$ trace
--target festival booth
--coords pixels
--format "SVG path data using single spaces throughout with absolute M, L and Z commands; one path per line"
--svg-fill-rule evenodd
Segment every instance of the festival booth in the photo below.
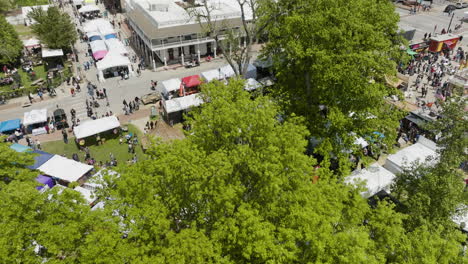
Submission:
M 73 131 L 75 136 L 77 140 L 79 140 L 80 145 L 84 145 L 86 143 L 85 140 L 87 138 L 94 135 L 97 135 L 97 137 L 101 137 L 101 133 L 107 132 L 111 132 L 112 134 L 117 135 L 120 127 L 120 123 L 116 116 L 110 116 L 94 120 L 89 120 L 84 122 L 78 126 L 74 127 Z
M 33 110 L 29 112 L 24 112 L 23 124 L 26 128 L 26 132 L 28 133 L 32 133 L 34 136 L 47 133 L 47 130 L 45 128 L 48 122 L 47 111 L 47 109 L 40 109 L 36 110 Z
M 427 42 L 419 42 L 421 43 L 410 44 L 409 47 L 411 50 L 418 53 L 423 52 L 428 50 L 429 46 Z
M 46 47 L 42 47 L 42 58 L 45 62 L 46 68 L 47 70 L 51 70 L 55 69 L 62 68 L 64 64 L 63 59 L 64 54 L 62 49 L 50 49 Z
M 463 210 L 467 213 L 461 214 L 455 214 L 452 218 L 453 222 L 457 224 L 464 233 L 468 233 L 468 212 L 465 210 L 467 210 L 466 205 L 464 206 L 459 208 L 459 210 Z
M 229 65 L 225 65 L 219 68 L 221 78 L 225 79 L 230 78 L 234 76 L 235 76 L 235 72 L 231 66 Z
M 119 40 L 115 38 L 110 38 L 105 40 L 105 43 L 108 50 L 111 50 L 121 55 L 126 56 L 128 55 L 128 52 L 123 43 Z
M 31 151 L 31 148 L 27 146 L 15 143 L 11 145 L 10 144 L 10 149 L 15 150 L 15 151 L 20 153 L 24 152 Z
M 199 75 L 191 75 L 193 76 L 188 76 L 181 79 L 181 83 L 179 91 L 179 96 L 184 96 L 193 94 L 198 93 L 199 89 L 198 88 L 201 84 L 202 83 Z
M 85 5 L 78 9 L 78 11 L 82 16 L 86 18 L 91 19 L 95 17 L 99 16 L 100 10 L 96 5 L 91 4 L 89 5 Z
M 404 169 L 410 166 L 414 163 L 419 163 L 425 164 L 431 166 L 436 164 L 438 157 L 436 144 L 420 135 L 417 143 L 403 149 L 394 154 L 389 155 L 384 166 L 386 169 L 395 174 L 402 173 Z
M 251 78 L 256 79 L 257 77 L 257 68 L 252 64 L 248 64 L 247 69 L 247 70 L 243 76 L 244 79 L 249 79 Z
M 78 9 L 80 9 L 83 5 L 83 0 L 73 0 L 73 6 L 74 6 Z
M 129 75 L 133 75 L 133 72 L 130 67 L 131 63 L 128 57 L 124 56 L 113 50 L 110 51 L 102 60 L 97 62 L 96 64 L 100 81 L 105 81 L 106 78 L 115 77 L 119 76 L 120 71 L 124 71 Z
M 105 35 L 104 36 L 105 40 L 112 39 L 117 39 L 117 37 L 115 33 L 110 33 Z
M 202 104 L 203 101 L 198 94 L 193 94 L 187 96 L 175 98 L 170 100 L 162 100 L 164 111 L 164 116 L 167 121 L 171 123 L 181 122 L 183 118 L 183 113 L 189 111 L 192 107 L 196 107 Z
M 51 159 L 54 155 L 40 150 L 35 150 L 31 152 L 34 154 L 34 164 L 26 167 L 30 169 L 33 170 L 37 169 L 46 162 Z
M 41 48 L 41 45 L 39 40 L 35 38 L 30 38 L 26 40 L 22 40 L 23 44 L 24 47 L 29 50 L 32 50 Z
M 78 186 L 74 188 L 74 190 L 80 193 L 88 204 L 91 206 L 93 206 L 94 202 L 98 199 L 92 191 L 82 187 Z
M 245 81 L 244 89 L 248 91 L 253 91 L 257 89 L 262 87 L 262 85 L 256 80 L 252 78 L 250 78 Z
M 449 33 L 447 34 L 439 35 L 431 37 L 429 41 L 429 51 L 434 52 L 439 52 L 445 50 L 453 50 L 457 43 L 459 39 L 459 36 Z
M 395 178 L 395 174 L 380 166 L 377 162 L 362 170 L 355 170 L 350 176 L 346 177 L 345 182 L 346 183 L 356 186 L 363 182 L 366 190 L 360 193 L 365 198 L 371 197 L 381 191 L 385 191 L 387 194 L 390 193 L 390 187 L 393 182 Z
M 86 34 L 86 35 L 88 39 L 89 42 L 98 41 L 98 40 L 102 40 L 102 38 L 99 32 L 97 31 L 92 31 L 87 33 Z
M 221 80 L 222 78 L 219 69 L 214 69 L 212 70 L 206 71 L 201 73 L 200 75 L 203 81 L 205 82 L 209 82 L 213 80 Z
M 68 159 L 59 155 L 55 155 L 47 161 L 37 169 L 47 176 L 49 176 L 58 179 L 60 184 L 67 186 L 69 183 L 77 181 L 79 182 L 84 181 L 86 176 L 93 168 L 93 166 L 84 164 L 71 159 Z
M 99 60 L 103 59 L 107 54 L 108 53 L 107 48 L 104 41 L 102 40 L 96 40 L 89 43 L 93 57 L 94 59 Z
M 15 130 L 20 128 L 21 124 L 21 120 L 19 119 L 12 119 L 14 120 L 9 120 L 1 122 L 0 123 L 0 133 L 6 134 L 10 134 L 15 132 Z
M 167 99 L 172 99 L 172 97 L 176 95 L 176 91 L 177 91 L 180 89 L 181 85 L 181 80 L 177 78 L 173 78 L 173 79 L 166 80 L 161 82 L 162 88 L 162 95 Z
M 36 181 L 42 185 L 36 186 L 36 188 L 37 190 L 42 191 L 52 188 L 56 185 L 55 184 L 54 180 L 50 177 L 43 175 L 38 175 L 40 176 L 36 177 Z

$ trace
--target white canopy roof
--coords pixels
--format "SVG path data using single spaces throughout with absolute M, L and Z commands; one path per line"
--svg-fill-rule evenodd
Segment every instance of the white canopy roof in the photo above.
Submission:
M 111 116 L 93 120 L 89 120 L 82 123 L 78 126 L 74 127 L 74 133 L 77 139 L 79 139 L 98 134 L 115 128 L 120 127 L 120 123 L 116 116 Z
M 345 180 L 345 182 L 351 184 L 356 185 L 360 182 L 364 181 L 367 191 L 362 192 L 361 195 L 365 198 L 370 197 L 382 190 L 385 190 L 388 194 L 390 191 L 390 187 L 395 177 L 395 175 L 381 166 L 377 163 L 374 163 L 367 168 L 362 170 L 356 170 L 349 176 Z
M 168 80 L 162 81 L 162 92 L 165 94 L 167 94 L 172 91 L 176 91 L 180 89 L 181 81 L 180 79 L 176 78 L 172 79 L 170 79 Z
M 114 51 L 119 54 L 122 55 L 127 55 L 128 53 L 128 52 L 124 45 L 120 40 L 115 38 L 113 38 L 105 40 L 105 43 L 109 51 Z
M 262 86 L 259 82 L 252 78 L 250 78 L 246 80 L 244 87 L 244 89 L 248 91 L 252 91 L 257 89 L 261 87 Z
M 83 4 L 83 0 L 73 0 L 73 5 L 77 6 L 78 5 L 82 5 Z
M 454 215 L 452 219 L 456 224 L 461 226 L 462 223 L 464 223 L 464 227 L 462 229 L 466 232 L 468 232 L 468 212 L 465 213 L 460 215 Z M 467 209 L 466 205 L 465 205 L 458 209 L 463 210 L 467 210 Z
M 80 14 L 81 13 L 85 13 L 89 12 L 100 11 L 99 7 L 98 7 L 95 5 L 86 5 L 82 7 L 78 10 Z
M 40 41 L 38 39 L 34 38 L 29 38 L 31 39 L 23 40 L 22 41 L 24 46 L 27 47 L 31 47 L 38 46 L 40 45 Z
M 109 21 L 105 19 L 100 18 L 98 19 L 90 20 L 83 25 L 83 31 L 86 32 L 95 31 L 99 31 L 102 35 L 103 33 L 103 31 L 107 31 L 111 30 L 114 31 L 112 26 Z
M 247 71 L 243 77 L 246 79 L 252 78 L 255 79 L 257 78 L 257 69 L 253 64 L 249 64 L 247 67 Z
M 405 167 L 410 166 L 415 162 L 424 163 L 428 165 L 434 165 L 437 161 L 438 155 L 436 151 L 426 146 L 427 145 L 427 141 L 432 142 L 428 140 L 421 136 L 419 141 L 415 144 L 405 148 L 392 155 L 389 155 L 384 166 L 388 170 L 395 174 L 401 173 Z
M 97 198 L 93 192 L 92 191 L 82 187 L 78 186 L 74 188 L 74 190 L 79 192 L 85 199 L 88 203 L 88 204 L 92 204 Z
M 29 112 L 25 112 L 24 115 L 23 121 L 23 125 L 26 126 L 39 123 L 47 122 L 47 109 L 39 109 L 37 110 L 33 110 Z
M 221 77 L 224 78 L 229 78 L 235 76 L 235 73 L 233 69 L 230 65 L 225 65 L 223 66 L 219 69 L 221 73 Z
M 165 101 L 165 105 L 166 113 L 170 113 L 177 112 L 184 110 L 190 109 L 191 107 L 195 107 L 200 105 L 204 102 L 203 101 L 199 96 L 198 94 L 192 94 L 192 95 L 176 98 L 175 98 L 171 100 L 167 100 Z
M 63 56 L 64 54 L 62 50 L 63 49 L 49 49 L 45 47 L 43 47 L 42 50 L 42 58 L 53 57 Z
M 113 67 L 130 65 L 131 63 L 128 57 L 124 56 L 120 54 L 116 51 L 114 50 L 110 50 L 104 58 L 96 63 L 97 67 L 98 70 L 101 71 L 105 69 L 111 68 Z
M 93 53 L 100 51 L 107 51 L 107 48 L 104 41 L 102 40 L 96 40 L 91 42 L 90 41 L 90 46 Z
M 209 82 L 216 79 L 217 80 L 223 79 L 222 78 L 219 69 L 215 69 L 207 71 L 201 73 L 200 75 L 201 77 L 204 81 Z
M 69 159 L 63 157 L 58 155 L 55 155 L 37 169 L 46 175 L 58 178 L 69 182 L 73 182 L 78 180 L 88 172 L 93 169 L 93 166 L 88 165 Z
M 362 146 L 360 147 L 363 148 L 364 148 L 368 146 L 368 143 L 364 138 L 360 137 L 356 137 L 354 143 L 356 145 Z

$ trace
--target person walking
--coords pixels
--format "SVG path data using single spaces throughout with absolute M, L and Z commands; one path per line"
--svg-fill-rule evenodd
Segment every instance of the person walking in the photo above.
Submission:
M 128 105 L 125 99 L 123 101 L 123 105 L 125 106 L 129 106 Z
M 68 144 L 68 135 L 66 131 L 66 129 L 62 129 L 62 133 L 64 142 L 66 144 Z
M 107 92 L 105 87 L 103 87 L 102 92 L 103 90 L 104 97 L 107 98 Z

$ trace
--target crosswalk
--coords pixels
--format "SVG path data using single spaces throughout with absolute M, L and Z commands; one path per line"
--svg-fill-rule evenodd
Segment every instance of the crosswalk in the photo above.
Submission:
M 80 120 L 80 124 L 81 122 L 92 119 L 87 115 L 86 99 L 88 98 L 89 103 L 91 103 L 91 99 L 88 96 L 86 92 L 82 88 L 82 91 L 78 93 L 73 97 L 68 95 L 65 100 L 58 101 L 56 107 L 64 109 L 65 111 L 70 125 L 72 124 L 71 115 L 71 109 L 74 109 L 76 113 L 76 118 Z M 97 117 L 101 117 L 111 110 L 106 105 L 106 100 L 102 98 L 101 100 L 97 100 L 100 106 L 97 108 L 93 108 L 93 113 L 97 113 Z

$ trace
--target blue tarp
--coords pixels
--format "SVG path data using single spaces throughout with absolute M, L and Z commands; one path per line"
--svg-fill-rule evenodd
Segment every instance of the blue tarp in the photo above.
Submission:
M 39 150 L 35 150 L 31 153 L 37 154 L 34 157 L 35 162 L 34 165 L 30 166 L 27 166 L 27 168 L 32 169 L 36 169 L 46 162 L 54 156 L 53 154 L 47 153 Z
M 89 41 L 102 40 L 100 36 L 93 36 L 89 38 Z
M 18 152 L 24 152 L 32 149 L 27 146 L 26 146 L 19 144 L 15 143 L 11 145 L 10 148 Z
M 54 187 L 55 184 L 52 178 L 43 175 L 39 175 L 36 179 L 37 182 L 48 186 L 50 188 Z M 36 187 L 37 190 L 40 190 L 44 188 L 45 187 L 41 185 Z
M 9 120 L 1 122 L 0 125 L 0 133 L 8 131 L 16 130 L 16 129 L 20 128 L 21 120 L 19 119 L 12 119 L 14 120 Z
M 115 34 L 107 34 L 109 35 L 105 35 L 105 39 L 107 40 L 108 39 L 117 38 Z

